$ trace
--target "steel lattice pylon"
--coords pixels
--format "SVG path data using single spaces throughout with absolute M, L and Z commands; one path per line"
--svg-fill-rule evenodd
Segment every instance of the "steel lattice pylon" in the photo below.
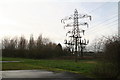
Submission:
M 78 51 L 79 53 L 80 51 L 82 56 L 83 54 L 82 55 L 83 47 L 83 46 L 88 44 L 89 41 L 86 41 L 86 38 L 85 40 L 81 40 L 82 36 L 81 35 L 82 32 L 84 36 L 84 34 L 85 30 L 81 30 L 79 29 L 80 25 L 87 25 L 88 28 L 88 23 L 86 22 L 81 23 L 80 24 L 79 19 L 84 18 L 88 18 L 89 17 L 91 21 L 91 16 L 86 14 L 78 14 L 77 8 L 76 10 L 75 8 L 74 15 L 72 15 L 61 20 L 61 22 L 65 24 L 64 28 L 65 27 L 72 27 L 72 29 L 66 33 L 71 35 L 69 36 L 70 40 L 69 41 L 65 40 L 65 44 L 69 45 L 70 47 L 71 48 L 72 48 L 74 53 L 75 53 L 76 56 L 75 61 L 77 62 Z M 66 24 L 65 21 L 67 20 L 73 20 L 73 23 L 71 24 Z

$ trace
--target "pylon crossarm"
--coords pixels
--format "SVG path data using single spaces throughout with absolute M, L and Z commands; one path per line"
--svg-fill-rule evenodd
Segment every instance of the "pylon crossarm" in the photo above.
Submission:
M 68 24 L 64 26 L 64 28 L 67 27 L 73 27 L 73 24 Z
M 75 16 L 71 15 L 70 16 L 65 18 L 61 20 L 62 21 L 60 22 L 65 24 L 65 21 L 68 20 L 74 19 L 74 17 Z
M 78 26 L 82 25 L 82 26 L 86 25 L 88 27 L 89 26 L 87 22 L 82 22 L 84 23 L 79 23 Z
M 71 33 L 72 33 L 72 31 L 68 31 L 66 34 L 66 36 Z
M 78 19 L 85 18 L 89 18 L 91 21 L 91 16 L 86 14 L 78 14 Z

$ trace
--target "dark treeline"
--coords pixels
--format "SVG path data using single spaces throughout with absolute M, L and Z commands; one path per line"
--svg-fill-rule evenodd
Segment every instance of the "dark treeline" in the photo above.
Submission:
M 31 35 L 29 40 L 28 40 L 23 36 L 22 36 L 18 38 L 14 38 L 10 39 L 8 38 L 4 38 L 2 41 L 2 56 L 5 57 L 17 57 L 26 58 L 41 59 L 51 58 L 65 56 L 70 55 L 68 51 L 66 50 L 68 49 L 62 49 L 62 47 L 60 43 L 58 44 L 56 44 L 52 42 L 47 38 L 43 38 L 42 35 L 39 35 L 37 39 L 35 41 L 33 35 Z

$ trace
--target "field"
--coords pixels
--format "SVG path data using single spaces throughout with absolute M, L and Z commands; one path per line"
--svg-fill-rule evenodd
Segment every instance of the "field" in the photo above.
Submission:
M 96 63 L 96 61 L 94 60 L 81 60 L 76 63 L 76 62 L 73 61 L 75 60 L 37 60 L 31 59 L 15 58 L 9 58 L 5 57 L 7 58 L 2 58 L 3 61 L 22 61 L 20 62 L 8 62 L 10 63 L 6 62 L 3 62 L 2 65 L 2 70 L 30 70 L 34 69 L 34 70 L 36 69 L 37 70 L 41 69 L 53 71 L 67 71 L 77 73 L 79 73 L 90 77 L 91 76 L 92 76 L 91 72 L 94 67 Z

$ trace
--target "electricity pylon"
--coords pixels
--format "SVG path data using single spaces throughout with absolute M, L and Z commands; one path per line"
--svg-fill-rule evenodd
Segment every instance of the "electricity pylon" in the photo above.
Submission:
M 85 40 L 87 39 L 82 40 L 81 32 L 82 34 L 83 32 L 83 36 L 85 31 L 86 30 L 80 29 L 79 30 L 80 25 L 83 25 L 84 27 L 84 25 L 88 27 L 88 23 L 86 22 L 82 22 L 84 23 L 79 22 L 79 19 L 85 18 L 89 18 L 91 21 L 91 16 L 86 14 L 78 14 L 77 8 L 76 10 L 75 8 L 74 14 L 61 20 L 62 21 L 60 22 L 65 24 L 64 28 L 67 27 L 72 27 L 72 29 L 68 31 L 66 37 L 69 33 L 70 37 L 69 35 L 70 40 L 69 41 L 65 40 L 65 44 L 69 46 L 70 46 L 70 47 L 75 55 L 75 62 L 77 62 L 78 51 L 79 52 L 81 53 L 81 56 L 83 56 L 83 50 L 84 46 L 88 44 L 90 42 Z M 70 24 L 71 23 L 66 24 L 66 20 L 67 22 L 69 20 L 73 20 L 74 21 Z

